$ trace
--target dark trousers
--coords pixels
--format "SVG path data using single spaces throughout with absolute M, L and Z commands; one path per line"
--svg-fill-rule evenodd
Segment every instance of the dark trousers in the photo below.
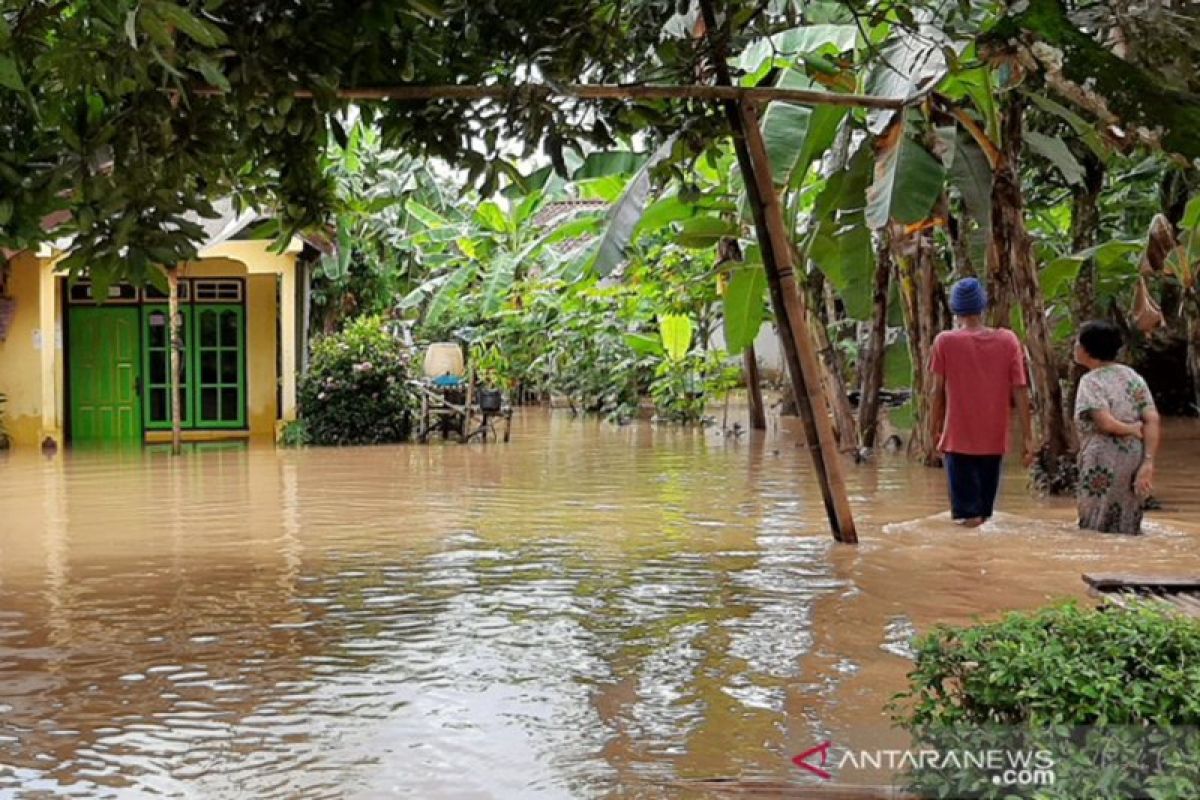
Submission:
M 972 455 L 952 453 L 945 453 L 944 461 L 947 471 L 952 515 L 953 519 L 990 518 L 992 514 L 999 483 L 1002 455 Z

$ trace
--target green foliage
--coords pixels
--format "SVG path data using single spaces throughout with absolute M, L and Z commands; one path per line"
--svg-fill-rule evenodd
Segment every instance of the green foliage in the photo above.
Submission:
M 284 426 L 280 436 L 279 442 L 282 446 L 291 448 L 309 446 L 312 442 L 312 438 L 308 430 L 307 424 L 305 420 L 294 420 L 289 422 Z
M 1194 788 L 1200 775 L 1200 752 L 1196 726 L 1200 725 L 1200 622 L 1149 604 L 1097 612 L 1069 603 L 1030 613 L 1010 613 L 1000 620 L 964 628 L 941 626 L 916 642 L 916 666 L 909 676 L 910 687 L 893 704 L 895 720 L 914 735 L 917 747 L 973 749 L 1025 747 L 1054 753 L 1054 786 L 1036 788 L 1038 797 L 1186 797 L 1179 786 Z M 919 769 L 910 776 L 914 788 L 924 796 L 1006 797 L 1011 790 L 994 784 L 981 769 Z
M 740 377 L 740 370 L 727 362 L 725 354 L 720 352 L 694 350 L 679 358 L 669 358 L 661 361 L 655 369 L 654 378 L 650 385 L 650 394 L 655 404 L 656 416 L 659 420 L 685 424 L 696 424 L 703 419 L 706 406 L 711 398 L 719 396 L 736 385 Z
M 412 412 L 418 403 L 408 384 L 409 357 L 381 317 L 368 316 L 353 320 L 340 333 L 318 338 L 313 344 L 309 370 L 299 385 L 299 403 L 305 441 L 317 445 L 371 444 L 404 441 L 410 433 Z

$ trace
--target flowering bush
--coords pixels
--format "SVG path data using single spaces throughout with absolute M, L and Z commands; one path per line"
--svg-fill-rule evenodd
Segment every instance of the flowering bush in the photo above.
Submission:
M 407 384 L 409 355 L 389 331 L 381 317 L 369 316 L 350 321 L 342 332 L 318 339 L 313 345 L 309 371 L 302 379 L 299 388 L 300 415 L 304 425 L 305 438 L 314 445 L 370 444 L 403 441 L 409 436 L 416 399 Z

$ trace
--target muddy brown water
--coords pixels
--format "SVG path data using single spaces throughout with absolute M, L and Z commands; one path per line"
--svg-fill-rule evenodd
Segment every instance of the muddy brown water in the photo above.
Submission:
M 845 742 L 888 724 L 882 707 L 904 684 L 909 636 L 940 621 L 959 622 L 1084 594 L 1084 571 L 1200 572 L 1200 424 L 1172 420 L 1159 466 L 1162 510 L 1150 515 L 1146 537 L 1122 538 L 1076 531 L 1070 502 L 1033 500 L 1017 470 L 1006 472 L 999 519 L 976 531 L 961 531 L 937 516 L 945 505 L 943 476 L 892 456 L 846 470 L 863 543 L 856 548 L 832 544 L 806 456 L 788 432 L 729 440 L 711 431 L 621 428 L 534 410 L 518 416 L 511 445 L 446 445 L 304 450 L 209 448 L 174 459 L 159 452 L 12 453 L 0 459 L 0 797 L 699 797 L 807 785 L 789 758 L 825 738 Z

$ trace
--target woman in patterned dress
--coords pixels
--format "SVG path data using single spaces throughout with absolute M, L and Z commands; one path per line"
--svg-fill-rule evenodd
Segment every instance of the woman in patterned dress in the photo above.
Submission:
M 1074 350 L 1075 361 L 1088 369 L 1079 384 L 1075 408 L 1076 425 L 1080 435 L 1078 504 L 1080 528 L 1112 533 L 1139 534 L 1141 530 L 1143 500 L 1151 493 L 1154 474 L 1154 459 L 1159 443 L 1160 419 L 1145 380 L 1131 368 L 1113 362 L 1122 344 L 1120 330 L 1110 322 L 1092 321 L 1081 326 Z

